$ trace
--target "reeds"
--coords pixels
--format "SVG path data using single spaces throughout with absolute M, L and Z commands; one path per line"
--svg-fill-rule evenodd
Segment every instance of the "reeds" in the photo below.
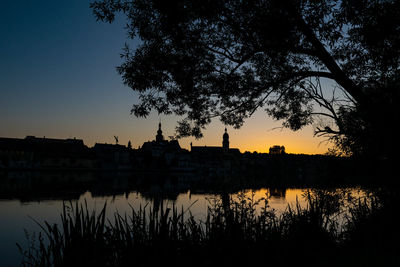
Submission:
M 19 248 L 23 256 L 22 266 L 153 266 L 161 265 L 190 266 L 244 265 L 266 263 L 278 266 L 299 265 L 298 261 L 306 259 L 308 265 L 342 266 L 349 262 L 347 258 L 357 258 L 347 251 L 357 251 L 352 248 L 350 239 L 355 238 L 357 230 L 364 232 L 375 225 L 359 225 L 382 210 L 382 206 L 378 205 L 378 199 L 358 200 L 345 205 L 343 201 L 343 196 L 336 192 L 308 191 L 304 195 L 307 200 L 307 207 L 301 207 L 298 201 L 295 206 L 291 206 L 279 217 L 268 205 L 268 198 L 254 200 L 254 193 L 249 197 L 240 192 L 236 200 L 229 198 L 212 200 L 204 222 L 193 217 L 189 210 L 178 209 L 176 206 L 155 208 L 147 205 L 136 210 L 132 207 L 130 215 L 115 213 L 113 220 L 106 220 L 106 203 L 97 215 L 95 211 L 89 212 L 87 205 L 64 204 L 60 225 L 40 224 L 44 235 L 39 234 L 38 238 L 31 238 L 27 249 Z M 339 228 L 338 216 L 345 221 Z M 263 206 L 257 211 L 256 207 Z

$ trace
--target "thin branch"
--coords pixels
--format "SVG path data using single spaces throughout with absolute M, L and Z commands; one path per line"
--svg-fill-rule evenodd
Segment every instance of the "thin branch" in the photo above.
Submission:
M 333 119 L 336 120 L 336 118 L 332 115 L 326 113 L 320 112 L 314 112 L 310 114 L 313 115 L 319 115 L 328 117 Z
M 207 45 L 206 49 L 212 52 L 220 55 L 225 57 L 233 62 L 238 63 L 239 65 L 240 61 L 240 60 L 237 59 L 224 52 L 218 50 L 210 47 L 208 46 Z

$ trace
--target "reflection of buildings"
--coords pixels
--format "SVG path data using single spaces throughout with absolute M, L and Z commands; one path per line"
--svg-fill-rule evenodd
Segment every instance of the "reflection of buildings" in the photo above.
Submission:
M 67 200 L 76 199 L 89 189 L 87 185 L 100 183 L 96 172 L 80 172 L 62 171 L 55 170 L 53 171 L 16 171 L 0 172 L 0 200 L 5 199 L 19 199 L 23 202 L 28 201 L 36 201 L 54 199 L 60 199 Z

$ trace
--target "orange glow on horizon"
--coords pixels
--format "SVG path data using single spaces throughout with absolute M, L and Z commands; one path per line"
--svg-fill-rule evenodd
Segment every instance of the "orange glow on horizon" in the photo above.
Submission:
M 301 130 L 295 132 L 281 127 L 281 122 L 274 121 L 261 111 L 259 111 L 246 121 L 244 125 L 239 129 L 234 129 L 228 126 L 229 139 L 231 148 L 237 148 L 243 153 L 247 151 L 252 152 L 265 153 L 269 153 L 269 148 L 275 145 L 285 146 L 286 153 L 301 154 L 323 154 L 327 152 L 328 148 L 332 147 L 332 144 L 327 143 L 325 139 L 314 137 L 312 126 L 308 126 Z M 212 123 L 206 130 L 202 139 L 196 140 L 193 138 L 186 138 L 179 141 L 182 148 L 190 149 L 190 141 L 196 146 L 222 146 L 222 136 L 224 132 L 225 125 L 218 121 Z
M 131 140 L 132 147 L 136 149 L 144 144 L 144 142 L 154 140 L 158 126 L 159 118 L 156 114 L 152 114 L 147 118 L 136 118 L 127 114 L 123 116 L 117 113 L 109 118 L 95 118 L 88 122 L 83 119 L 81 121 L 77 120 L 72 123 L 57 121 L 50 123 L 43 121 L 33 124 L 20 123 L 17 125 L 12 125 L 6 129 L 0 130 L 0 137 L 7 137 L 24 138 L 30 134 L 37 137 L 60 138 L 60 139 L 73 138 L 82 139 L 87 146 L 92 147 L 96 143 L 102 143 L 115 144 L 114 136 L 119 136 L 119 144 L 126 145 Z M 320 138 L 313 137 L 313 130 L 311 126 L 306 127 L 300 131 L 294 132 L 288 129 L 279 129 L 281 122 L 277 122 L 267 117 L 265 113 L 261 112 L 256 112 L 252 117 L 248 119 L 240 129 L 234 129 L 228 126 L 229 139 L 231 148 L 237 148 L 243 153 L 247 151 L 251 152 L 268 153 L 270 147 L 276 145 L 285 146 L 286 153 L 301 154 L 324 154 L 331 145 Z M 203 131 L 204 137 L 197 140 L 192 137 L 179 139 L 180 146 L 185 149 L 190 150 L 190 142 L 195 146 L 222 146 L 222 137 L 225 126 L 219 121 L 215 120 Z M 170 138 L 168 137 L 174 135 L 177 118 L 173 116 L 162 117 L 162 129 L 165 140 Z

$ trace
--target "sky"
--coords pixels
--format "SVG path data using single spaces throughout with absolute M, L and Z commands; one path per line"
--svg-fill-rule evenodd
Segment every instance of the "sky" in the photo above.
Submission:
M 29 135 L 52 138 L 72 138 L 83 139 L 85 144 L 90 147 L 97 143 L 115 143 L 114 136 L 118 136 L 119 144 L 127 144 L 130 140 L 134 148 L 141 146 L 145 141 L 154 140 L 160 119 L 165 138 L 174 134 L 177 118 L 173 116 L 158 116 L 155 112 L 146 118 L 137 118 L 130 114 L 131 106 L 138 101 L 137 94 L 131 89 L 122 84 L 122 80 L 115 68 L 121 64 L 120 54 L 127 39 L 122 16 L 112 24 L 97 22 L 89 6 L 90 0 L 17 0 L 0 0 L 0 137 L 10 137 L 23 138 Z M 272 120 L 260 109 L 239 129 L 228 128 L 231 147 L 239 148 L 241 152 L 249 151 L 267 152 L 272 145 L 284 145 L 288 153 L 320 154 L 325 153 L 330 146 L 324 138 L 313 137 L 313 127 L 309 126 L 297 132 L 279 128 L 283 122 Z M 189 149 L 190 143 L 194 145 L 221 146 L 225 126 L 216 118 L 204 132 L 204 137 L 199 140 L 190 137 L 179 140 L 181 147 Z

